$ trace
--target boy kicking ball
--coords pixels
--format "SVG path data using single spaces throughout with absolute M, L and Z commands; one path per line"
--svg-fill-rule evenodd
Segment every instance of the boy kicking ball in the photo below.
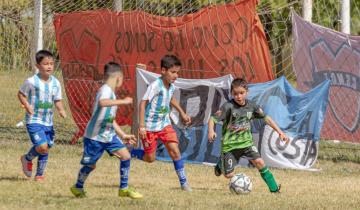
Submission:
M 215 115 L 211 117 L 208 123 L 208 136 L 209 142 L 214 142 L 216 135 L 214 131 L 214 124 L 221 121 L 223 122 L 222 131 L 222 143 L 220 160 L 215 167 L 215 175 L 219 177 L 222 173 L 226 178 L 231 179 L 235 174 L 234 169 L 241 157 L 248 159 L 259 171 L 261 176 L 266 183 L 271 193 L 272 192 L 280 192 L 280 186 L 277 184 L 273 175 L 265 164 L 253 142 L 253 139 L 251 131 L 251 120 L 255 118 L 260 119 L 264 119 L 267 124 L 275 130 L 283 141 L 288 141 L 289 139 L 269 116 L 266 116 L 262 109 L 254 103 L 246 99 L 248 92 L 247 82 L 242 79 L 233 79 L 231 86 L 231 94 L 233 98 L 230 102 L 226 102 Z

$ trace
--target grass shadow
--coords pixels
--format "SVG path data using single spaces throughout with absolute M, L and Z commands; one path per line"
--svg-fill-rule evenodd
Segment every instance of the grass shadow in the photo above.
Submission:
M 10 181 L 14 182 L 23 181 L 28 181 L 28 179 L 23 177 L 13 176 L 14 177 L 8 176 L 0 176 L 0 181 Z
M 222 191 L 223 193 L 224 189 L 222 188 L 213 188 L 197 187 L 191 187 L 193 191 Z M 172 187 L 169 189 L 176 191 L 176 190 L 180 190 L 180 187 Z
M 102 188 L 119 188 L 119 185 L 113 184 L 92 184 L 92 186 Z

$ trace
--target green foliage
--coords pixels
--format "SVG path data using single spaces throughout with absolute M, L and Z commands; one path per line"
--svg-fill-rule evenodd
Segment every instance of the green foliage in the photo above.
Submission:
M 55 13 L 64 13 L 76 11 L 96 10 L 99 9 L 106 9 L 112 6 L 113 4 L 113 0 L 105 1 L 84 0 L 60 0 L 62 1 L 54 0 L 44 0 L 43 6 L 44 4 L 49 10 L 54 12 Z
M 6 1 L 2 0 L 0 3 L 0 44 L 1 48 L 0 57 L 0 70 L 9 69 L 7 70 L 21 68 L 23 69 L 28 67 L 28 60 L 30 45 L 30 36 L 32 29 L 28 26 L 31 20 L 26 14 L 28 11 L 27 6 L 29 2 L 24 0 L 18 1 Z

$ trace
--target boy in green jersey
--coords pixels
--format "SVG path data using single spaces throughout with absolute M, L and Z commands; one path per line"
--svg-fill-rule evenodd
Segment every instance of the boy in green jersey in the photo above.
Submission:
M 214 128 L 215 123 L 223 122 L 222 131 L 222 145 L 220 161 L 218 163 L 215 167 L 215 175 L 219 176 L 223 173 L 225 177 L 229 179 L 235 175 L 234 169 L 241 157 L 248 159 L 258 170 L 269 188 L 270 192 L 280 192 L 280 187 L 276 182 L 274 177 L 262 159 L 256 147 L 253 143 L 253 139 L 251 131 L 251 119 L 262 119 L 278 133 L 281 140 L 288 141 L 289 139 L 270 117 L 265 115 L 265 114 L 261 108 L 253 102 L 246 99 L 248 92 L 247 82 L 242 79 L 233 79 L 231 86 L 231 94 L 233 98 L 230 102 L 226 102 L 210 119 L 208 123 L 208 136 L 209 142 L 214 142 L 216 135 Z

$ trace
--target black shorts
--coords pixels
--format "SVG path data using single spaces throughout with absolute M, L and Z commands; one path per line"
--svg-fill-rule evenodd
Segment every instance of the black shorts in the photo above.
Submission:
M 225 175 L 233 172 L 240 159 L 240 158 L 244 158 L 248 160 L 253 160 L 257 159 L 261 157 L 255 145 L 250 147 L 248 147 L 239 149 L 235 149 L 228 152 L 223 153 L 220 158 L 220 165 L 219 165 L 222 171 Z

